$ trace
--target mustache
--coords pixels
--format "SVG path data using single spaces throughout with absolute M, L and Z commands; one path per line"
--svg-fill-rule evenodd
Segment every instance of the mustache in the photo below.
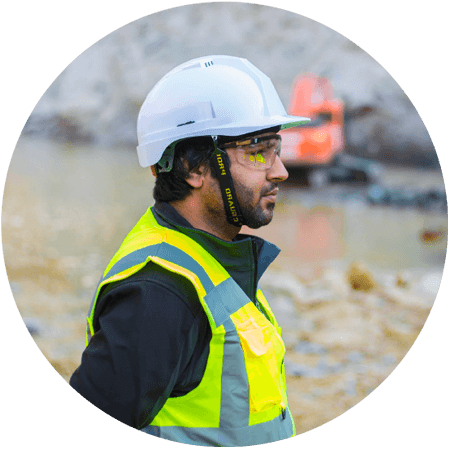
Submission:
M 261 192 L 260 196 L 262 197 L 266 195 L 278 187 L 278 183 L 271 183 L 269 186 L 261 190 Z

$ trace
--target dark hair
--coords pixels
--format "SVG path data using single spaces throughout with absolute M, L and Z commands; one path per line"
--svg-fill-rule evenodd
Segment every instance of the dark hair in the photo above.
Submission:
M 177 143 L 175 147 L 173 165 L 171 171 L 167 172 L 159 172 L 155 184 L 153 192 L 154 200 L 162 202 L 168 202 L 182 200 L 188 195 L 193 188 L 185 181 L 190 172 L 201 164 L 206 163 L 213 176 L 217 177 L 215 171 L 210 164 L 211 157 L 214 151 L 214 145 L 211 136 L 204 136 L 185 139 Z

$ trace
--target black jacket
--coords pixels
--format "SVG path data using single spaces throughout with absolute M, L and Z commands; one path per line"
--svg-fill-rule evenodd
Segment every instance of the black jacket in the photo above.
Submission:
M 149 263 L 137 273 L 127 279 L 106 285 L 100 293 L 95 311 L 94 327 L 96 331 L 82 355 L 81 364 L 70 379 L 70 385 L 94 405 L 123 423 L 139 429 L 149 424 L 157 414 L 169 397 L 182 396 L 194 389 L 201 381 L 208 357 L 211 332 L 207 318 L 192 284 L 182 276 L 171 272 L 153 263 Z M 157 203 L 153 208 L 157 221 L 163 226 L 183 232 L 201 245 L 218 260 L 249 297 L 256 303 L 257 283 L 262 274 L 280 251 L 277 247 L 257 237 L 240 234 L 230 243 L 205 232 L 195 229 L 167 203 Z

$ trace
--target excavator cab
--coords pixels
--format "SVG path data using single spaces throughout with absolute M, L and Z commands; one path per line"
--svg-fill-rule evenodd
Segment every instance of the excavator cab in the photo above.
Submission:
M 304 167 L 330 164 L 338 153 L 343 151 L 345 145 L 344 140 L 344 109 L 343 102 L 334 98 L 331 84 L 328 79 L 312 74 L 300 75 L 295 81 L 291 94 L 288 110 L 289 114 L 302 116 L 311 118 L 311 122 L 300 126 L 281 131 L 282 141 L 281 158 L 285 165 L 291 167 Z

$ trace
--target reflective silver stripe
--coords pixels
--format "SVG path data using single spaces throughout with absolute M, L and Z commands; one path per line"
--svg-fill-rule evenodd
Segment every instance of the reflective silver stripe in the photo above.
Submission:
M 165 426 L 160 427 L 150 425 L 141 430 L 147 433 L 166 439 L 187 444 L 207 446 L 247 446 L 273 442 L 291 437 L 293 433 L 293 420 L 288 409 L 283 420 L 283 413 L 271 421 L 249 426 L 249 402 L 248 381 L 244 358 L 238 334 L 230 315 L 251 301 L 233 279 L 229 278 L 208 293 L 205 300 L 212 313 L 217 325 L 223 325 L 226 331 L 225 338 L 221 393 L 221 400 L 220 423 L 218 428 Z
M 223 283 L 215 287 L 205 270 L 196 260 L 181 250 L 171 245 L 164 242 L 139 249 L 125 256 L 116 263 L 100 281 L 99 284 L 109 278 L 132 267 L 145 262 L 149 256 L 156 256 L 185 268 L 196 274 L 203 286 L 207 294 L 214 290 L 214 296 L 210 296 L 206 295 L 205 300 L 212 313 L 216 326 L 220 326 L 230 315 L 249 302 L 248 298 L 236 282 L 231 278 L 226 279 Z M 97 291 L 91 303 L 88 315 L 91 316 L 92 308 L 94 309 Z
M 169 426 L 162 427 L 148 426 L 140 430 L 142 431 L 172 441 L 195 445 L 206 446 L 247 446 L 273 442 L 289 438 L 293 433 L 293 423 L 291 415 L 288 410 L 284 421 L 281 414 L 271 421 L 244 427 L 227 428 L 223 427 L 217 428 L 193 428 Z
M 238 333 L 234 324 L 230 318 L 223 324 L 226 332 L 225 337 L 221 389 L 220 424 L 220 428 L 243 427 L 248 426 L 249 422 L 249 386 L 243 351 L 242 350 Z
M 249 426 L 249 402 L 248 381 L 244 358 L 238 334 L 230 315 L 251 301 L 235 281 L 230 277 L 215 287 L 202 266 L 193 258 L 181 250 L 167 243 L 161 243 L 137 250 L 125 256 L 116 263 L 100 281 L 100 283 L 115 275 L 144 262 L 151 256 L 157 256 L 165 260 L 176 264 L 196 274 L 206 291 L 205 302 L 210 310 L 216 326 L 223 325 L 226 332 L 225 337 L 223 367 L 221 385 L 221 400 L 220 423 L 218 428 L 192 428 L 172 426 L 157 427 L 149 425 L 141 431 L 174 441 L 197 445 L 244 446 L 272 442 L 290 437 L 293 432 L 293 425 L 290 412 L 283 421 L 282 415 L 269 422 Z M 95 296 L 91 305 L 91 309 L 95 307 Z
M 91 332 L 90 327 L 88 322 L 86 326 L 87 338 L 89 342 L 90 340 L 92 337 L 92 336 Z
M 207 292 L 212 289 L 214 285 L 201 265 L 193 258 L 181 250 L 164 242 L 157 244 L 151 245 L 134 251 L 125 256 L 115 263 L 114 265 L 103 278 L 102 281 L 134 266 L 143 263 L 150 256 L 157 256 L 163 259 L 165 259 L 182 267 L 188 268 L 198 276 L 204 287 Z
M 164 242 L 162 243 L 149 246 L 137 250 L 125 256 L 116 263 L 100 281 L 99 284 L 109 278 L 132 267 L 145 262 L 149 256 L 156 256 L 185 268 L 196 274 L 203 286 L 207 294 L 213 290 L 216 291 L 213 297 L 206 296 L 205 300 L 213 315 L 216 326 L 220 326 L 226 318 L 249 301 L 247 296 L 232 278 L 228 278 L 219 289 L 213 283 L 202 266 L 193 258 L 181 250 Z M 92 309 L 95 305 L 96 293 L 90 305 L 89 315 L 90 317 Z M 218 301 L 216 297 L 220 297 L 221 301 Z
M 214 284 L 211 280 L 202 266 L 193 258 L 181 250 L 164 242 L 139 249 L 126 255 L 114 264 L 107 274 L 100 279 L 95 293 L 89 308 L 88 317 L 91 317 L 92 311 L 96 304 L 97 295 L 99 287 L 102 282 L 115 275 L 139 264 L 143 263 L 151 256 L 157 256 L 168 261 L 190 270 L 198 276 L 206 292 L 208 292 L 214 289 Z M 88 339 L 90 339 L 90 332 L 88 332 Z
M 204 299 L 213 315 L 216 326 L 220 326 L 224 321 L 228 319 L 230 315 L 234 313 L 246 304 L 251 301 L 237 283 L 230 277 L 229 277 L 217 286 L 210 292 L 206 295 Z
M 220 428 L 241 427 L 249 426 L 249 389 L 248 380 L 244 357 L 236 327 L 229 316 L 235 312 L 250 301 L 244 292 L 231 277 L 218 285 L 205 296 L 205 300 L 213 316 L 216 326 L 223 325 L 226 333 L 224 347 L 223 367 L 221 385 L 221 397 Z

